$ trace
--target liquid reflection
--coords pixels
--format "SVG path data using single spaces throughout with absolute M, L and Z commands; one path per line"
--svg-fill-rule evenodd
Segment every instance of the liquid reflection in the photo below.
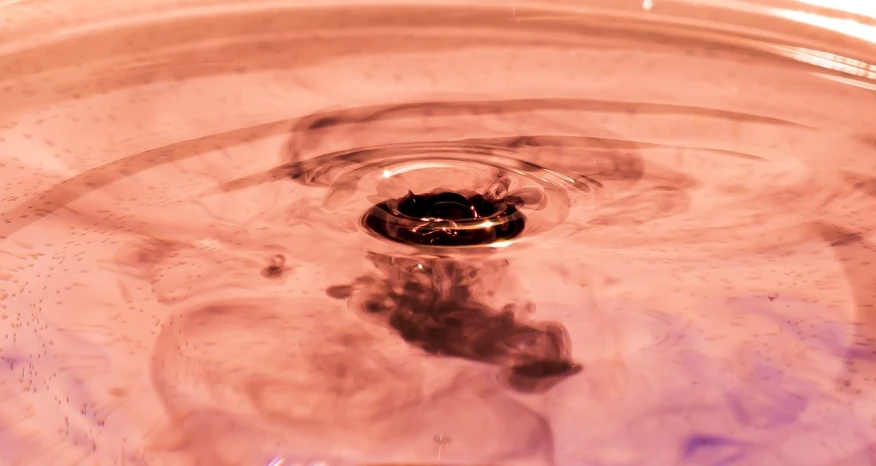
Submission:
M 135 63 L 32 95 L 18 88 L 15 99 L 28 112 L 2 113 L 3 175 L 9 194 L 3 201 L 2 378 L 0 461 L 24 465 L 428 465 L 613 466 L 668 465 L 862 465 L 874 463 L 874 341 L 874 150 L 871 122 L 876 98 L 864 88 L 826 79 L 800 64 L 705 42 L 662 41 L 633 22 L 618 24 L 521 12 L 511 24 L 507 11 L 433 7 L 397 13 L 379 9 L 345 12 L 344 22 L 398 27 L 393 18 L 410 17 L 422 30 L 404 29 L 410 40 L 374 35 L 374 28 L 329 28 L 317 40 L 309 31 L 340 16 L 304 10 L 192 19 L 190 31 L 170 24 L 126 28 L 49 47 L 61 57 L 43 66 L 52 71 L 79 58 L 70 52 L 91 40 L 114 48 L 82 52 L 111 55 L 180 34 L 205 38 L 225 30 L 234 41 L 159 49 Z M 513 238 L 497 235 L 465 244 L 390 242 L 362 230 L 363 213 L 382 202 L 393 215 L 458 219 L 486 215 L 496 202 L 515 207 L 526 222 Z M 436 189 L 452 193 L 421 210 L 401 204 Z M 483 33 L 454 32 L 466 20 Z M 362 62 L 379 55 L 380 66 Z

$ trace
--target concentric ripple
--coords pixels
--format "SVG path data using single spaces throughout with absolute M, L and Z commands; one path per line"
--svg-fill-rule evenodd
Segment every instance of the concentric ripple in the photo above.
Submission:
M 367 210 L 362 220 L 363 226 L 372 232 L 390 240 L 405 243 L 442 247 L 493 246 L 505 245 L 525 231 L 526 216 L 517 209 L 526 202 L 518 195 L 496 198 L 488 197 L 481 193 L 437 190 L 430 193 L 409 193 L 401 198 L 380 203 Z
M 470 140 L 451 143 L 413 143 L 359 149 L 351 153 L 331 154 L 282 166 L 272 172 L 278 177 L 288 177 L 308 185 L 325 185 L 327 189 L 322 205 L 329 212 L 347 212 L 359 209 L 364 212 L 363 225 L 371 231 L 394 241 L 435 246 L 471 246 L 503 243 L 523 233 L 525 222 L 527 233 L 543 231 L 563 222 L 568 215 L 571 190 L 576 200 L 586 202 L 585 194 L 603 185 L 587 175 L 563 175 L 523 160 L 522 154 L 507 146 L 503 140 Z M 430 213 L 435 203 L 460 207 L 467 213 L 446 213 L 442 215 Z M 362 210 L 362 202 L 373 202 L 374 206 Z
M 394 2 L 236 2 L 232 0 L 40 1 L 0 6 L 0 211 L 0 279 L 0 464 L 78 466 L 482 465 L 487 466 L 853 466 L 875 464 L 876 284 L 876 205 L 876 99 L 872 44 L 848 38 L 853 24 L 864 28 L 867 17 L 844 18 L 842 32 L 800 23 L 826 12 L 821 8 L 791 20 L 789 2 L 724 2 L 656 1 L 646 11 L 639 0 Z

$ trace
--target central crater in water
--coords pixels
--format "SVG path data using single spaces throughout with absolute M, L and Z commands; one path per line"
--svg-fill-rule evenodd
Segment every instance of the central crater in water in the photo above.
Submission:
M 871 44 L 822 33 L 813 19 L 794 40 L 801 18 L 751 2 L 661 2 L 652 13 L 636 2 L 382 2 L 190 0 L 183 11 L 128 0 L 105 5 L 83 0 L 72 17 L 13 10 L 0 49 L 0 170 L 5 182 L 0 234 L 8 276 L 1 288 L 3 464 L 420 465 L 757 465 L 876 464 L 875 410 L 864 403 L 876 397 L 875 230 L 876 142 Z
M 526 217 L 518 208 L 527 203 L 523 197 L 515 195 L 499 197 L 471 192 L 440 190 L 419 194 L 411 192 L 400 198 L 388 200 L 375 205 L 366 212 L 362 220 L 363 226 L 370 231 L 392 241 L 419 245 L 455 247 L 485 245 L 514 239 L 524 231 L 526 224 Z
M 503 247 L 525 234 L 531 236 L 548 230 L 566 220 L 573 197 L 585 205 L 591 202 L 592 190 L 602 187 L 597 181 L 585 176 L 568 175 L 522 160 L 525 156 L 516 140 L 488 139 L 472 139 L 452 144 L 387 144 L 294 161 L 271 170 L 270 176 L 276 179 L 291 179 L 305 185 L 325 188 L 320 204 L 322 211 L 339 219 L 338 228 L 350 231 L 351 222 L 376 237 L 402 244 L 433 248 Z M 541 143 L 533 138 L 532 145 Z

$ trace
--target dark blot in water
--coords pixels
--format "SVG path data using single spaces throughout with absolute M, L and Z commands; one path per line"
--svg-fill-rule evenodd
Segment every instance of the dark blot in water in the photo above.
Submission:
M 524 198 L 515 196 L 499 197 L 488 194 L 465 193 L 437 190 L 431 193 L 417 194 L 411 192 L 400 198 L 379 203 L 368 210 L 362 219 L 363 226 L 373 233 L 390 240 L 410 244 L 444 247 L 458 247 L 484 245 L 513 239 L 523 233 L 526 223 L 525 216 L 517 208 L 525 204 Z
M 543 359 L 525 362 L 516 365 L 505 371 L 504 378 L 510 386 L 523 393 L 537 393 L 546 391 L 570 375 L 580 372 L 582 366 L 567 359 Z
M 705 435 L 699 434 L 689 436 L 684 443 L 682 449 L 682 454 L 683 458 L 698 465 L 727 466 L 737 463 L 746 457 L 745 447 L 743 443 L 731 438 L 713 435 Z
M 262 269 L 261 275 L 267 278 L 279 278 L 282 274 L 284 270 L 285 258 L 281 255 L 277 255 L 272 257 L 269 265 Z
M 564 327 L 555 323 L 538 323 L 527 321 L 523 316 L 533 310 L 531 305 L 508 305 L 496 310 L 485 303 L 492 291 L 488 283 L 507 266 L 507 262 L 487 261 L 479 264 L 465 263 L 441 257 L 391 257 L 370 253 L 369 258 L 378 271 L 358 278 L 354 283 L 335 286 L 325 290 L 329 296 L 339 299 L 348 299 L 351 307 L 362 314 L 377 318 L 393 329 L 406 342 L 434 356 L 457 358 L 498 366 L 502 381 L 514 390 L 524 393 L 542 393 L 582 370 L 582 366 L 570 358 L 571 348 L 568 333 Z

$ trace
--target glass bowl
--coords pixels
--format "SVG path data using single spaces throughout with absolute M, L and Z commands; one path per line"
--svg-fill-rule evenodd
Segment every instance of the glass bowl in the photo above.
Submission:
M 422 1 L 41 0 L 0 2 L 0 153 L 3 277 L 0 289 L 1 465 L 376 465 L 661 466 L 665 465 L 850 466 L 874 464 L 876 352 L 876 130 L 876 9 L 861 1 L 646 0 Z

